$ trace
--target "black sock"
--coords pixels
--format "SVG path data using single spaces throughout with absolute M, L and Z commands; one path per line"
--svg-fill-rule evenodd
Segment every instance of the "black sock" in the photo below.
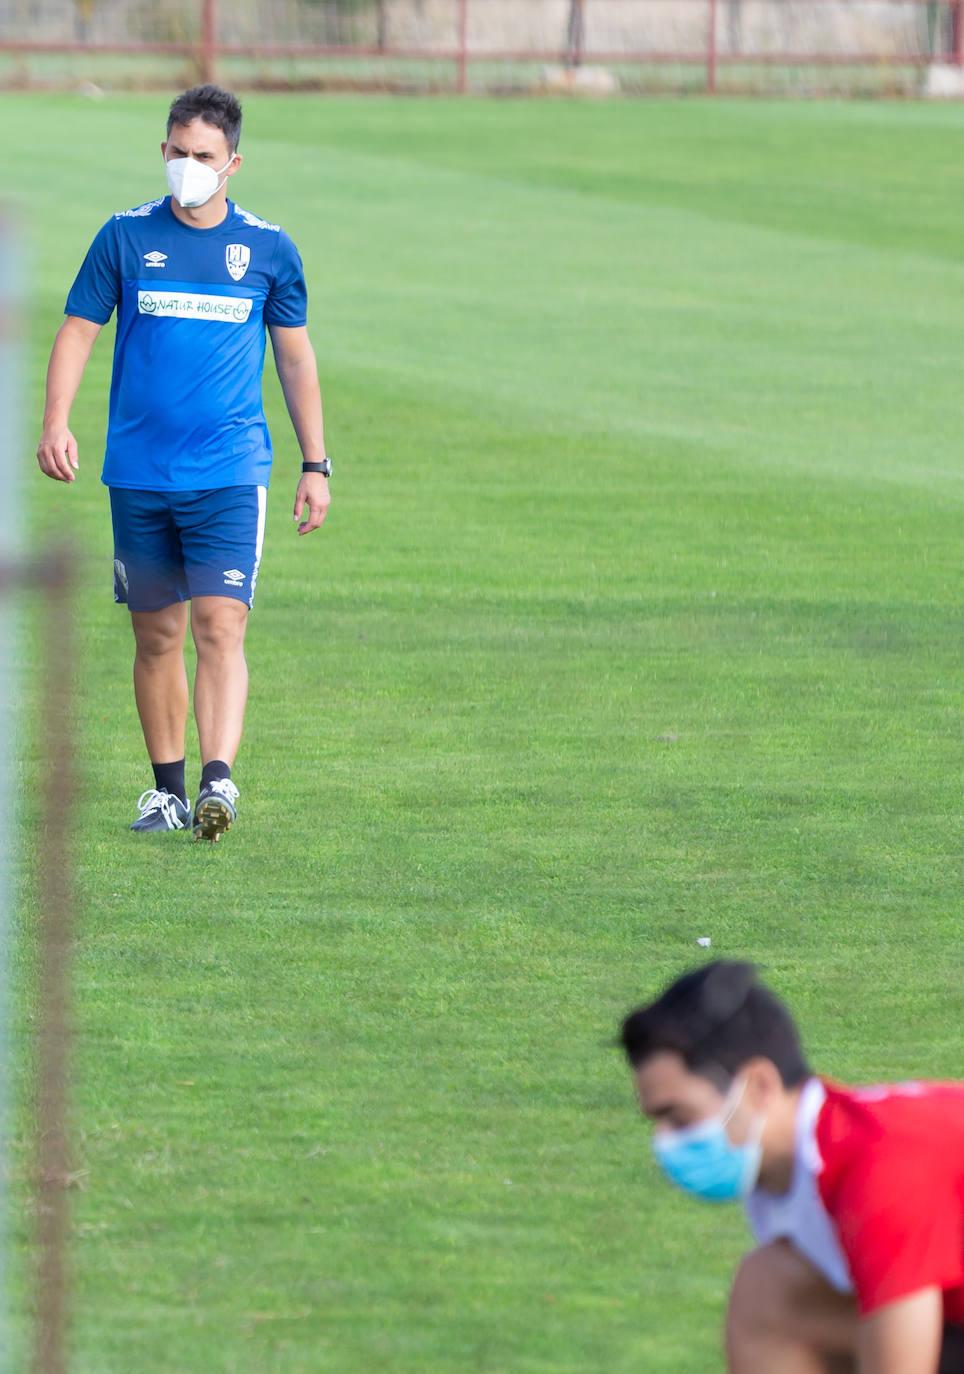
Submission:
M 230 767 L 221 760 L 215 759 L 203 765 L 200 786 L 202 790 L 212 782 L 224 779 L 230 779 L 231 773 Z
M 176 761 L 165 763 L 152 763 L 155 780 L 156 790 L 164 790 L 177 797 L 185 806 L 187 801 L 185 778 L 185 758 Z

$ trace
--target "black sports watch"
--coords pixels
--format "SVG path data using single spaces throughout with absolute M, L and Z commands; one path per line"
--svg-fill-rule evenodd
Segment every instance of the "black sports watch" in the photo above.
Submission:
M 326 457 L 322 462 L 302 462 L 302 473 L 318 473 L 330 477 L 332 469 L 332 463 L 330 457 Z

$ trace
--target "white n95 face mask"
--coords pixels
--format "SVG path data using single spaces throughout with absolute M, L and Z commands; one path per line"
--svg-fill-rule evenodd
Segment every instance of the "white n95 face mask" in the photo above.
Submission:
M 172 159 L 165 164 L 167 183 L 174 197 L 183 208 L 197 208 L 206 203 L 223 185 L 219 178 L 233 160 L 233 154 L 226 165 L 217 171 L 190 157 Z

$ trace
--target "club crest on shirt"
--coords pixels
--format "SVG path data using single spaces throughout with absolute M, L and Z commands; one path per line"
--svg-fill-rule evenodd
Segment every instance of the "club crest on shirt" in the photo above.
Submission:
M 244 244 L 229 244 L 226 248 L 226 265 L 229 273 L 234 281 L 240 281 L 247 271 L 250 260 L 250 249 Z

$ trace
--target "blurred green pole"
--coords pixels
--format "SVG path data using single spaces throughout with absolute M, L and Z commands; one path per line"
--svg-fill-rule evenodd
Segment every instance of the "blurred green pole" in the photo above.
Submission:
M 11 1052 L 9 979 L 13 891 L 12 860 L 15 825 L 13 798 L 13 752 L 16 655 L 14 651 L 15 621 L 12 598 L 17 576 L 17 561 L 21 551 L 19 509 L 21 454 L 21 419 L 22 371 L 20 349 L 24 265 L 19 226 L 13 215 L 0 205 L 0 489 L 4 494 L 0 506 L 0 1181 L 8 1177 L 8 1144 L 10 1128 L 9 1086 L 11 1079 Z M 9 1287 L 8 1208 L 5 1192 L 0 1195 L 0 1372 L 13 1371 L 8 1328 Z

